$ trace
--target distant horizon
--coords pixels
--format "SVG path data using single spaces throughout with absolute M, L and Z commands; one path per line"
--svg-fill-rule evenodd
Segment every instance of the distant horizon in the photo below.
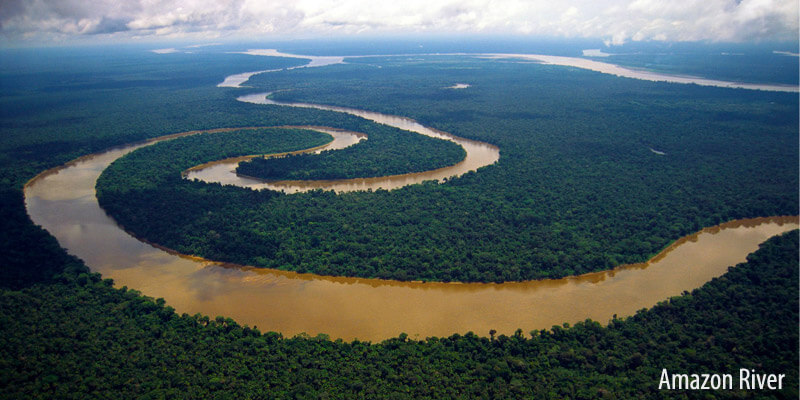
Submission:
M 535 38 L 549 37 L 570 39 L 595 38 L 608 46 L 636 42 L 743 42 L 798 41 L 798 4 L 797 0 L 686 0 L 679 3 L 650 0 L 569 0 L 565 2 L 504 0 L 445 0 L 433 2 L 422 0 L 407 0 L 401 3 L 385 0 L 341 0 L 332 5 L 322 0 L 254 2 L 235 0 L 132 0 L 121 3 L 115 0 L 64 0 L 57 2 L 9 0 L 0 3 L 0 37 L 4 45 L 59 44 L 86 41 L 123 43 L 150 40 L 209 42 L 251 40 L 291 40 L 311 38 L 422 35 L 502 35 Z
M 714 41 L 708 40 L 686 41 L 670 41 L 654 40 L 632 41 L 621 44 L 612 44 L 599 37 L 570 37 L 507 35 L 500 34 L 466 35 L 443 34 L 439 35 L 399 34 L 395 35 L 350 35 L 288 38 L 282 37 L 249 38 L 237 37 L 220 38 L 213 40 L 202 40 L 190 38 L 166 38 L 154 37 L 119 40 L 109 38 L 99 39 L 75 38 L 67 41 L 43 42 L 33 41 L 0 43 L 0 51 L 14 49 L 81 48 L 101 48 L 112 47 L 143 48 L 154 50 L 169 48 L 182 49 L 186 52 L 229 47 L 252 47 L 265 48 L 286 46 L 290 47 L 299 46 L 329 44 L 338 46 L 350 45 L 360 48 L 403 45 L 416 45 L 423 52 L 426 46 L 437 48 L 445 46 L 452 47 L 480 44 L 481 52 L 495 45 L 502 47 L 534 47 L 566 45 L 584 50 L 599 50 L 606 51 L 649 48 L 659 48 L 682 51 L 695 48 L 768 49 L 790 56 L 797 56 L 800 51 L 800 38 L 793 40 L 733 41 Z
M 539 38 L 534 40 L 517 36 L 464 36 L 333 37 L 318 39 L 276 40 L 237 40 L 210 42 L 168 40 L 118 43 L 84 43 L 80 45 L 13 48 L 0 49 L 0 74 L 10 76 L 22 71 L 51 70 L 56 59 L 60 69 L 78 68 L 82 63 L 127 63 L 138 64 L 143 60 L 159 63 L 191 62 L 202 63 L 216 57 L 228 57 L 252 66 L 231 73 L 246 75 L 265 69 L 241 57 L 272 55 L 262 50 L 273 49 L 287 57 L 305 58 L 320 57 L 400 56 L 409 55 L 420 56 L 485 55 L 512 54 L 536 58 L 541 62 L 588 69 L 620 76 L 641 77 L 639 71 L 648 71 L 646 79 L 726 87 L 760 88 L 764 90 L 797 91 L 800 56 L 795 42 L 733 43 L 688 42 L 668 43 L 655 41 L 635 42 L 608 47 L 598 39 Z

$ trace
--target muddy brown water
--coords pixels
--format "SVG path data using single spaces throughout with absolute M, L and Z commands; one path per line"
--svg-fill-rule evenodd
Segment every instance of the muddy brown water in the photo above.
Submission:
M 739 263 L 769 237 L 798 228 L 798 217 L 775 217 L 735 221 L 711 228 L 679 240 L 648 263 L 623 266 L 613 270 L 560 279 L 498 284 L 426 283 L 326 277 L 219 263 L 169 252 L 142 242 L 122 230 L 98 205 L 94 188 L 97 177 L 112 161 L 145 144 L 136 144 L 81 158 L 62 167 L 42 173 L 25 186 L 25 199 L 28 212 L 34 222 L 48 230 L 71 253 L 83 259 L 92 270 L 114 280 L 117 287 L 125 286 L 139 290 L 147 296 L 161 297 L 179 312 L 226 316 L 264 331 L 277 331 L 289 336 L 304 332 L 311 335 L 325 333 L 334 338 L 379 341 L 405 332 L 414 337 L 443 336 L 471 331 L 486 336 L 491 328 L 510 335 L 518 328 L 526 332 L 590 318 L 605 323 L 615 314 L 622 317 L 699 286 L 726 271 L 729 266 Z
M 335 180 L 277 181 L 267 181 L 236 174 L 235 169 L 241 159 L 234 158 L 196 167 L 186 173 L 185 178 L 233 185 L 255 189 L 269 189 L 292 193 L 303 192 L 315 189 L 333 190 L 338 193 L 352 191 L 361 191 L 383 189 L 390 190 L 430 180 L 443 181 L 448 178 L 461 175 L 495 163 L 499 160 L 500 152 L 496 146 L 482 142 L 463 138 L 425 126 L 412 119 L 351 108 L 304 103 L 279 102 L 269 99 L 270 93 L 257 93 L 238 97 L 239 101 L 255 104 L 284 106 L 300 108 L 309 108 L 339 112 L 358 116 L 378 123 L 435 138 L 454 142 L 465 150 L 466 155 L 463 160 L 453 165 L 428 171 L 379 177 Z M 343 145 L 327 149 L 347 147 Z

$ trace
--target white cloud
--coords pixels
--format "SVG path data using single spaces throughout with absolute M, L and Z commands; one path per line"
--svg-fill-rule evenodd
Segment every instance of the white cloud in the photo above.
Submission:
M 600 38 L 610 43 L 645 40 L 686 41 L 695 40 L 730 41 L 774 40 L 798 40 L 798 0 L 570 0 L 561 2 L 549 0 L 447 0 L 441 1 L 419 0 L 297 0 L 125 0 L 3 0 L 0 4 L 0 35 L 8 39 L 37 38 L 41 40 L 92 35 L 106 35 L 112 37 L 181 37 L 202 39 L 221 37 L 320 36 L 381 33 L 491 33 Z
M 174 48 L 165 48 L 161 49 L 154 49 L 150 51 L 157 54 L 169 54 L 178 52 L 180 50 L 178 50 Z

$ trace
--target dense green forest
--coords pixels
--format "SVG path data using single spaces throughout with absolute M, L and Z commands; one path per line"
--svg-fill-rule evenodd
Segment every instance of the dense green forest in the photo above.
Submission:
M 322 180 L 375 177 L 427 171 L 452 165 L 464 159 L 466 151 L 454 143 L 403 131 L 383 125 L 376 125 L 370 131 L 369 140 L 344 149 L 324 151 L 320 154 L 298 154 L 275 158 L 257 158 L 241 162 L 235 171 L 239 174 L 263 179 L 278 180 Z
M 295 81 L 304 83 L 294 90 L 276 93 L 277 98 L 355 107 L 410 117 L 447 132 L 497 145 L 502 153 L 499 163 L 441 184 L 416 185 L 397 190 L 340 194 L 321 192 L 271 197 L 261 202 L 245 201 L 240 188 L 214 188 L 215 194 L 228 198 L 222 211 L 206 195 L 211 187 L 185 182 L 138 187 L 139 176 L 175 177 L 179 168 L 154 172 L 148 167 L 179 156 L 171 151 L 128 154 L 144 167 L 137 169 L 116 165 L 106 171 L 99 184 L 101 205 L 128 229 L 149 240 L 186 253 L 230 262 L 322 274 L 412 280 L 470 281 L 507 281 L 559 277 L 606 269 L 620 264 L 644 261 L 676 239 L 705 227 L 738 218 L 797 214 L 797 100 L 795 95 L 644 82 L 617 78 L 591 72 L 570 70 L 567 80 L 561 67 L 442 57 L 409 61 L 402 58 L 358 59 L 351 64 L 301 70 L 294 75 L 259 75 L 249 83 L 271 91 Z M 360 145 L 347 152 L 338 151 L 291 160 L 293 177 L 316 173 L 318 167 L 348 168 Z M 469 89 L 445 89 L 454 82 L 471 82 Z M 378 129 L 362 121 L 362 132 Z M 332 119 L 326 125 L 349 128 Z M 212 213 L 216 218 L 191 218 Z M 348 122 L 353 118 L 339 114 L 338 118 Z
M 241 326 L 226 317 L 178 315 L 167 305 L 126 288 L 115 288 L 62 249 L 53 237 L 32 223 L 25 210 L 22 185 L 37 173 L 86 154 L 117 145 L 187 130 L 272 125 L 328 125 L 359 131 L 373 129 L 358 118 L 327 112 L 245 104 L 233 100 L 242 90 L 213 88 L 227 74 L 299 64 L 303 61 L 230 55 L 116 53 L 113 48 L 90 53 L 70 50 L 2 51 L 0 60 L 0 244 L 0 398 L 620 398 L 798 398 L 796 378 L 781 392 L 657 392 L 656 387 L 661 367 L 680 372 L 736 373 L 738 367 L 798 377 L 798 232 L 772 239 L 741 265 L 699 289 L 622 320 L 587 322 L 546 331 L 488 338 L 465 332 L 415 342 L 404 335 L 379 343 L 330 341 L 323 336 L 287 338 Z M 391 83 L 390 76 L 402 72 L 399 67 L 367 74 L 356 65 L 334 67 L 340 78 L 352 79 L 336 99 L 334 85 L 324 84 L 326 71 L 302 70 L 274 74 L 264 88 L 298 87 L 296 74 L 305 75 L 307 90 L 285 95 L 411 116 L 463 136 L 481 138 L 501 146 L 501 164 L 441 185 L 418 185 L 401 191 L 339 196 L 320 192 L 296 196 L 241 191 L 257 203 L 295 201 L 319 212 L 311 222 L 334 227 L 329 215 L 341 205 L 368 212 L 362 223 L 373 223 L 370 202 L 390 203 L 420 193 L 390 209 L 402 224 L 438 226 L 427 218 L 433 208 L 458 204 L 470 185 L 489 187 L 467 199 L 528 235 L 549 231 L 550 249 L 571 251 L 581 237 L 602 242 L 601 233 L 628 229 L 624 247 L 638 246 L 655 231 L 676 235 L 729 218 L 796 212 L 797 96 L 638 82 L 553 67 L 504 64 L 493 79 L 510 81 L 512 73 L 521 73 L 520 89 L 505 87 L 520 107 L 497 106 L 488 122 L 479 108 L 503 93 L 486 98 L 474 92 L 483 90 L 473 69 L 441 62 L 442 73 L 426 76 L 409 70 L 415 81 Z M 540 186 L 554 189 L 553 194 L 497 207 L 503 199 Z M 589 225 L 576 225 L 600 202 L 616 203 L 617 214 L 597 215 Z M 495 226 L 487 225 L 488 232 L 458 237 L 473 246 L 501 235 Z M 229 188 L 181 181 L 192 196 L 203 190 L 231 196 Z M 376 82 L 376 93 L 361 99 L 360 75 Z M 473 83 L 472 92 L 441 90 L 455 81 Z M 511 192 L 492 193 L 503 177 L 514 178 Z M 486 221 L 476 212 L 464 215 L 470 228 Z M 454 102 L 472 98 L 475 108 L 453 108 Z M 604 187 L 618 180 L 630 186 L 625 190 Z M 488 254 L 472 253 L 477 265 Z M 598 151 L 609 156 L 596 165 Z M 652 193 L 635 191 L 654 184 Z M 372 103 L 385 94 L 386 105 Z M 647 147 L 667 153 L 660 158 Z M 215 200 L 224 206 L 230 197 Z
M 211 161 L 242 156 L 260 154 L 282 153 L 318 147 L 331 141 L 331 136 L 321 132 L 305 129 L 269 127 L 265 128 L 236 130 L 227 132 L 208 133 L 186 136 L 142 148 L 139 152 L 143 157 L 125 157 L 114 162 L 114 171 L 124 171 L 133 170 L 141 172 L 135 176 L 120 177 L 113 173 L 105 174 L 98 181 L 98 197 L 106 198 L 105 190 L 124 196 L 134 187 L 143 188 L 151 188 L 167 184 L 174 184 L 182 180 L 181 173 L 187 169 Z M 168 152 L 168 156 L 160 156 Z M 130 180 L 134 180 L 130 186 Z

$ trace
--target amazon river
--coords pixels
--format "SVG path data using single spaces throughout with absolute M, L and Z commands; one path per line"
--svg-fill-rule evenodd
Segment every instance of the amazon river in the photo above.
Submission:
M 443 336 L 471 331 L 484 336 L 492 329 L 509 335 L 519 328 L 526 332 L 590 318 L 605 323 L 616 314 L 621 317 L 697 287 L 726 272 L 728 266 L 740 263 L 767 238 L 798 227 L 797 217 L 778 217 L 736 221 L 713 227 L 679 240 L 647 263 L 623 266 L 612 270 L 561 279 L 498 284 L 422 283 L 349 278 L 334 278 L 225 264 L 172 253 L 138 240 L 124 231 L 99 207 L 95 195 L 95 182 L 103 170 L 116 159 L 145 144 L 137 144 L 81 158 L 62 167 L 42 173 L 25 186 L 26 208 L 33 221 L 48 230 L 71 253 L 83 259 L 92 270 L 115 280 L 115 285 L 137 289 L 147 296 L 163 298 L 180 313 L 222 315 L 265 331 L 277 331 L 287 335 L 325 333 L 335 338 L 377 341 L 406 333 L 413 337 Z
M 379 123 L 423 135 L 456 143 L 465 150 L 466 155 L 463 160 L 453 165 L 429 171 L 380 177 L 335 180 L 279 181 L 264 181 L 235 174 L 235 170 L 241 158 L 234 158 L 204 165 L 193 168 L 185 174 L 186 178 L 232 185 L 254 189 L 269 189 L 293 193 L 302 192 L 317 189 L 333 190 L 339 192 L 374 190 L 381 188 L 389 190 L 429 180 L 443 180 L 496 163 L 500 156 L 499 148 L 490 144 L 463 138 L 425 126 L 414 120 L 408 118 L 349 108 L 305 103 L 278 102 L 269 99 L 270 92 L 242 96 L 237 99 L 247 103 L 318 109 L 346 113 Z M 344 147 L 335 145 L 331 147 L 327 147 L 323 150 L 331 150 Z M 335 141 L 346 143 L 334 135 Z M 358 140 L 353 140 L 346 145 L 356 144 Z

